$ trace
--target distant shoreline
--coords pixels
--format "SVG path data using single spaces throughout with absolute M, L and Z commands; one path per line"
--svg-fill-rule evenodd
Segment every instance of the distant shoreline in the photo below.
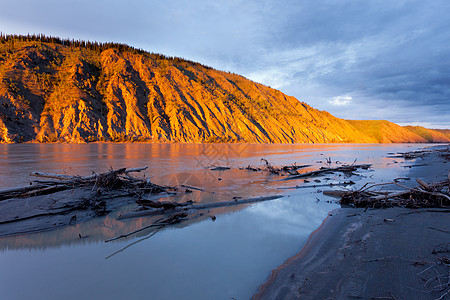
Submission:
M 380 143 L 366 142 L 345 142 L 315 143 L 266 143 L 238 142 L 191 142 L 169 141 L 158 141 L 154 142 L 142 141 L 125 141 L 121 142 L 109 141 L 75 142 L 48 142 L 30 141 L 25 142 L 13 142 L 9 143 L 5 142 L 0 142 L 0 145 L 30 144 L 49 144 L 72 145 L 95 144 L 242 144 L 265 145 L 302 145 L 300 144 L 309 145 L 345 145 L 343 144 L 356 145 L 360 144 L 369 145 L 379 145 L 383 144 L 388 145 L 402 144 L 421 145 L 446 144 L 450 144 L 450 141 L 440 142 L 392 142 L 386 143 L 378 142 Z

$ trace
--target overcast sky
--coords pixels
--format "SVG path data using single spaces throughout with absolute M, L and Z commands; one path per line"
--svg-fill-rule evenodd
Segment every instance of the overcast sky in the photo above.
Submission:
M 352 0 L 321 1 L 317 0 L 230 0 L 222 1 L 206 0 L 122 1 L 6 0 L 0 0 L 0 29 L 5 33 L 35 33 L 87 40 L 120 42 L 150 51 L 194 60 L 221 70 L 235 72 L 253 80 L 270 86 L 322 110 L 326 110 L 338 117 L 349 119 L 385 119 L 401 124 L 417 124 L 432 128 L 450 128 L 450 0 Z

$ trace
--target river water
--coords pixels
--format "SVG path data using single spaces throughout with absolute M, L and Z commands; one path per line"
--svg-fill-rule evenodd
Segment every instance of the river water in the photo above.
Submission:
M 144 175 L 153 182 L 175 186 L 188 185 L 205 189 L 184 195 L 195 202 L 229 201 L 234 197 L 249 197 L 279 194 L 285 196 L 280 199 L 243 206 L 217 209 L 204 212 L 189 222 L 155 231 L 150 229 L 114 242 L 105 243 L 106 239 L 138 229 L 148 223 L 148 217 L 116 221 L 118 211 L 102 218 L 45 232 L 4 237 L 0 238 L 0 299 L 230 299 L 249 299 L 275 268 L 300 251 L 309 234 L 317 228 L 330 212 L 339 206 L 330 198 L 322 195 L 320 188 L 289 189 L 284 188 L 305 185 L 343 182 L 350 179 L 357 183 L 351 188 L 356 188 L 368 182 L 386 182 L 408 175 L 407 160 L 389 157 L 388 153 L 418 150 L 425 146 L 403 144 L 389 145 L 345 144 L 311 145 L 191 144 L 126 144 L 32 144 L 0 145 L 0 189 L 25 185 L 32 179 L 28 174 L 34 171 L 86 175 L 107 171 L 111 168 L 149 166 Z M 350 178 L 337 174 L 318 177 L 321 183 L 307 182 L 303 180 L 278 181 L 283 178 L 263 172 L 252 172 L 238 169 L 249 165 L 262 166 L 261 157 L 275 165 L 312 164 L 310 170 L 327 165 L 326 161 L 331 158 L 331 167 L 340 163 L 373 163 L 371 170 L 360 170 Z M 210 166 L 231 166 L 231 170 L 211 171 Z

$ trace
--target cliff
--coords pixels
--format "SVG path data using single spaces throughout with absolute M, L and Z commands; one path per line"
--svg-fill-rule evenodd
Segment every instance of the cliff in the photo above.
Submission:
M 374 139 L 379 143 L 421 143 L 428 142 L 426 139 L 411 131 L 406 128 L 385 120 L 347 120 L 349 123 L 359 130 L 363 132 L 369 136 Z
M 439 143 L 450 142 L 450 134 L 448 130 L 430 129 L 425 128 L 421 126 L 404 126 L 406 129 L 420 136 L 429 142 L 435 142 Z
M 187 60 L 149 53 L 119 44 L 104 44 L 80 42 L 41 37 L 21 37 L 1 36 L 0 41 L 0 142 L 68 142 L 73 143 L 99 141 L 193 142 L 307 143 L 330 143 L 353 142 L 363 143 L 382 142 L 426 142 L 415 134 L 403 134 L 395 138 L 381 138 L 375 133 L 365 131 L 360 124 L 339 119 L 326 112 L 317 110 L 308 105 L 269 87 L 251 81 L 239 75 L 220 71 Z

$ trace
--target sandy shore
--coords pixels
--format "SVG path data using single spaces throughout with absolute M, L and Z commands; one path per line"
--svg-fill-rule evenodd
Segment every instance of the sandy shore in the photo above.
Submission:
M 252 299 L 450 299 L 449 271 L 450 241 L 450 209 L 410 209 L 398 207 L 396 208 L 368 210 L 353 208 L 341 208 L 332 212 L 318 229 L 311 234 L 302 251 L 274 270 L 268 280 L 259 289 Z M 436 179 L 448 173 L 447 164 L 437 157 L 426 158 L 427 167 L 411 171 L 412 178 Z
M 271 277 L 260 289 L 254 299 L 436 299 L 441 296 L 441 292 L 430 292 L 438 283 L 436 279 L 429 288 L 424 283 L 438 274 L 446 275 L 449 270 L 440 265 L 440 259 L 449 253 L 437 253 L 450 245 L 449 210 L 435 209 L 418 209 L 393 208 L 366 212 L 362 209 L 345 208 L 333 211 L 320 228 L 312 234 L 301 252 L 274 271 Z M 431 269 L 422 273 L 427 268 Z M 395 221 L 384 221 L 388 219 Z

